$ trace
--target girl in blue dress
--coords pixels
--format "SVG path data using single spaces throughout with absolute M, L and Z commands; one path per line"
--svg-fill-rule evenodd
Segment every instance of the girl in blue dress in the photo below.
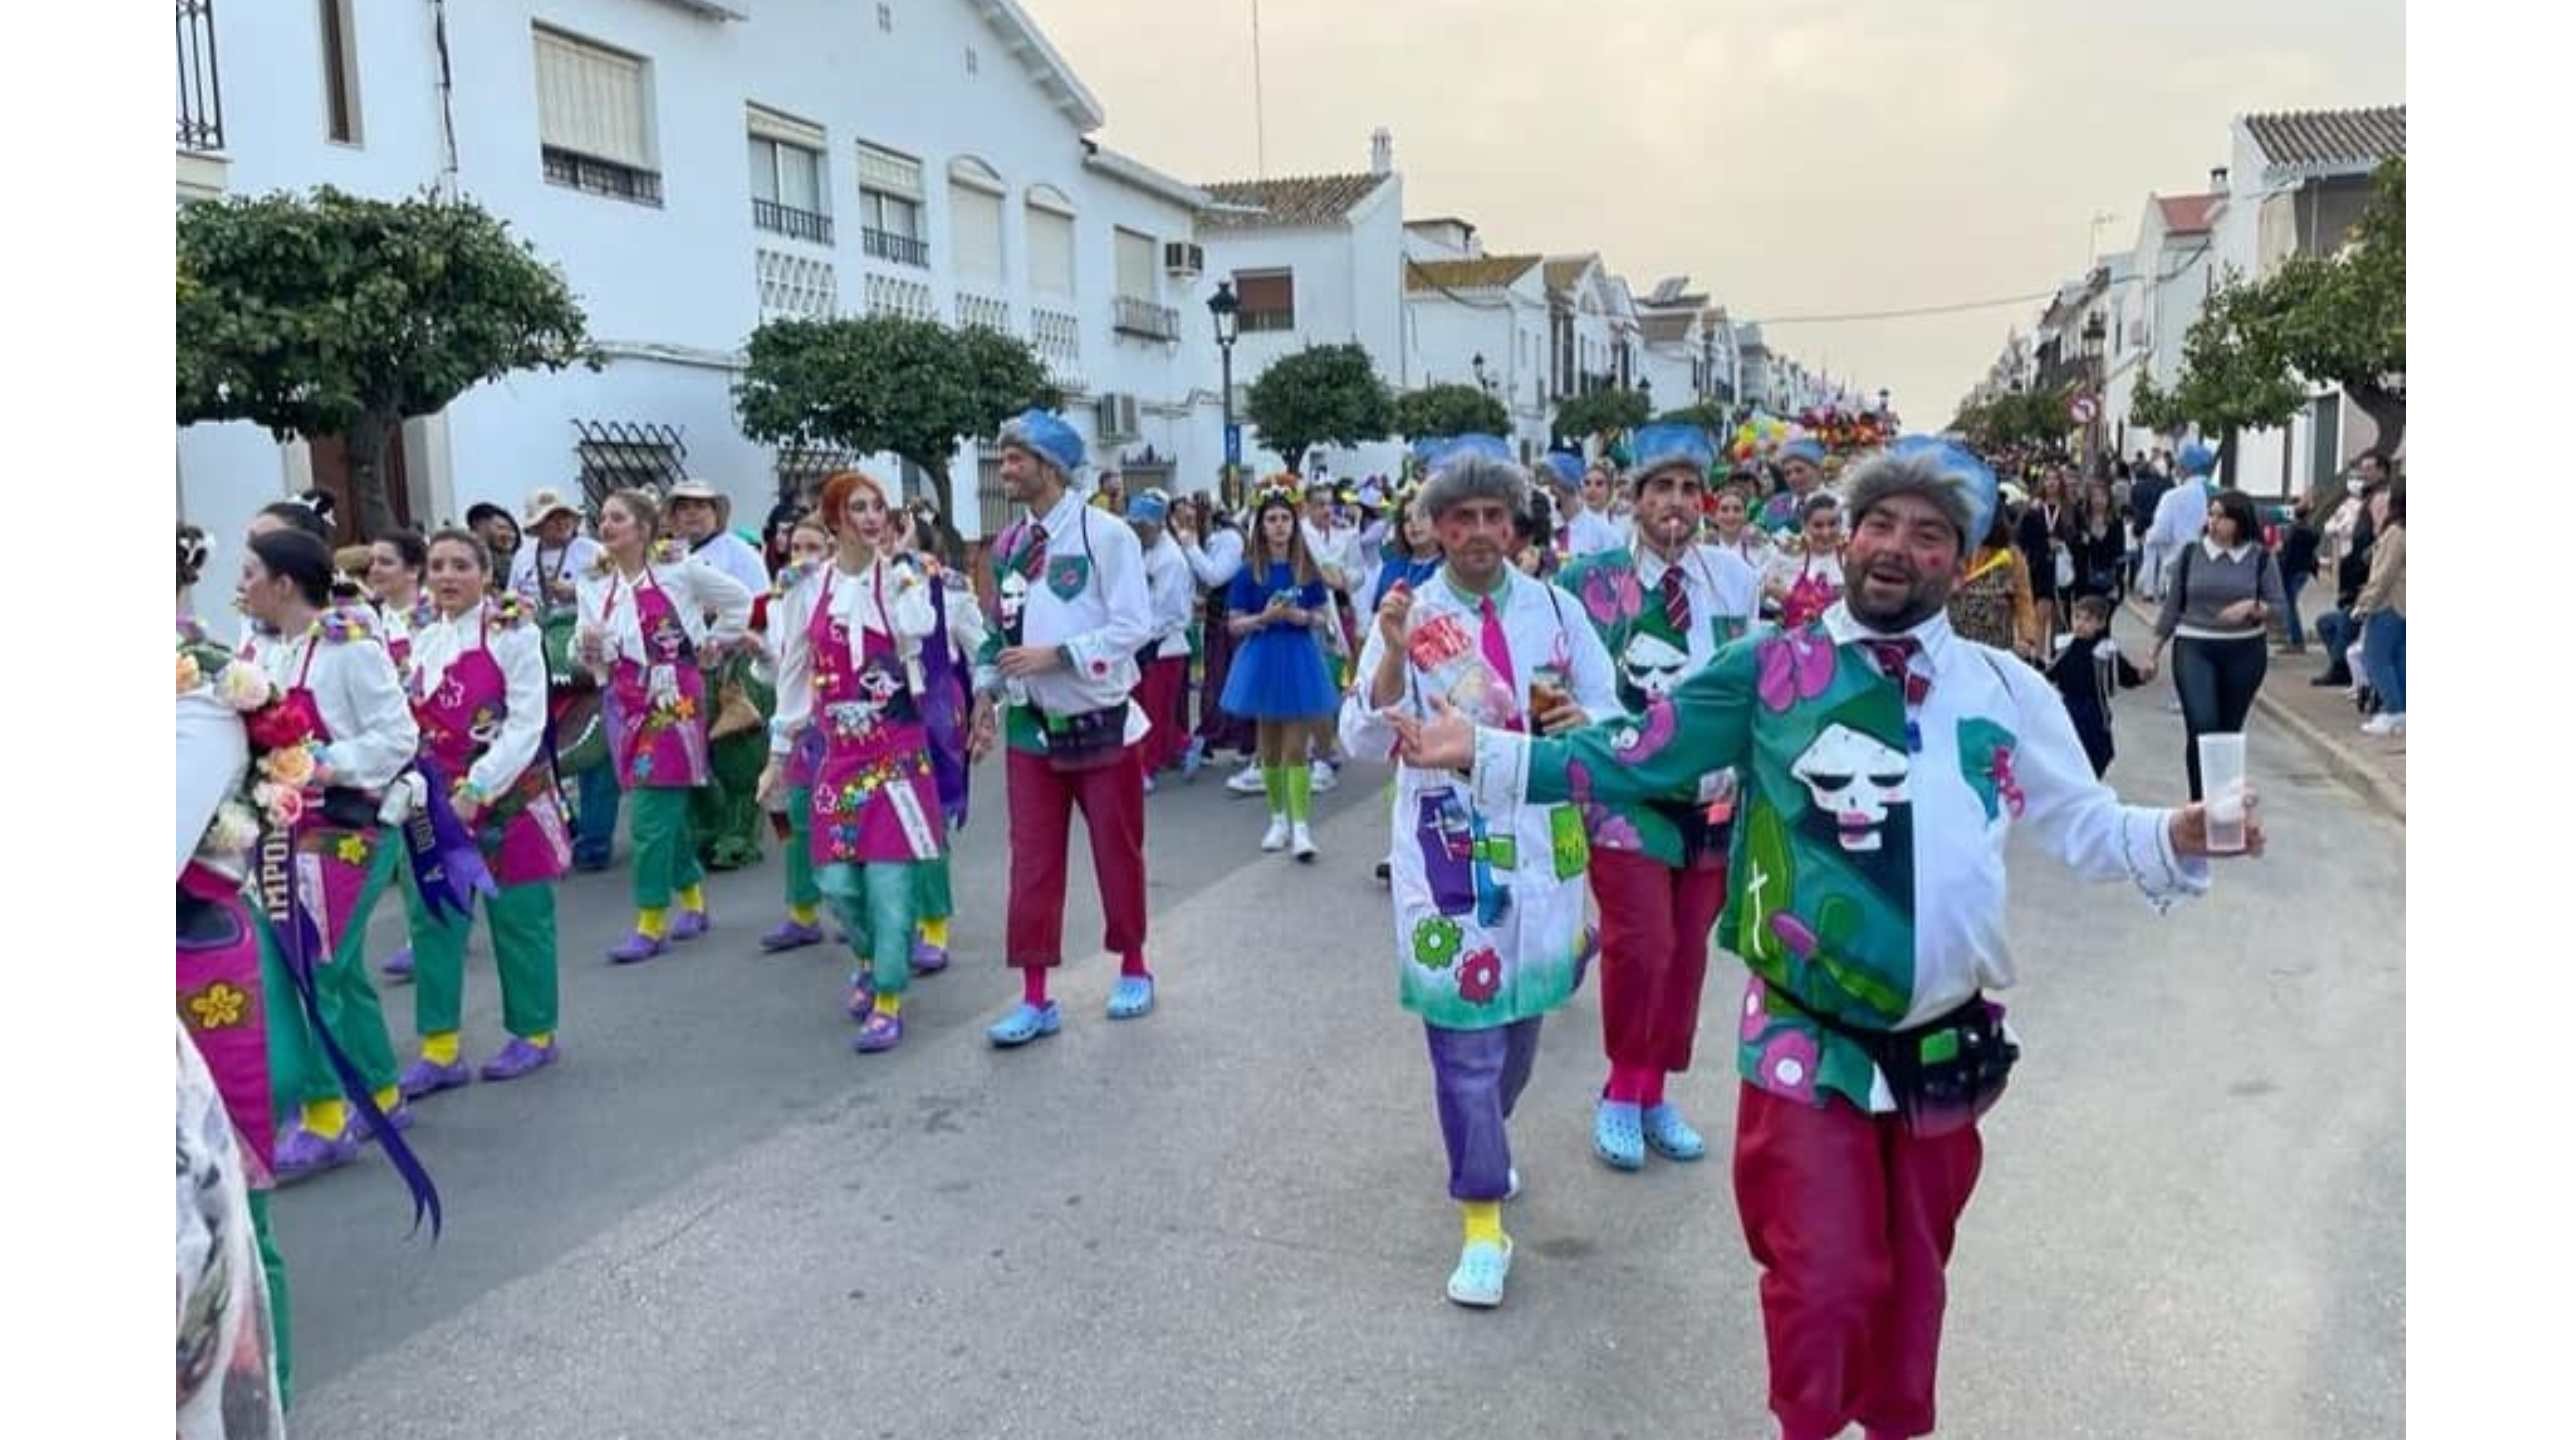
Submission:
M 1239 642 L 1219 704 L 1226 713 L 1252 720 L 1271 818 L 1261 848 L 1274 852 L 1286 845 L 1300 862 L 1312 861 L 1317 852 L 1310 828 L 1311 795 L 1310 744 L 1316 725 L 1334 714 L 1340 700 L 1316 631 L 1330 616 L 1330 596 L 1300 531 L 1294 482 L 1285 475 L 1256 495 L 1246 562 L 1229 584 L 1226 597 L 1227 627 Z

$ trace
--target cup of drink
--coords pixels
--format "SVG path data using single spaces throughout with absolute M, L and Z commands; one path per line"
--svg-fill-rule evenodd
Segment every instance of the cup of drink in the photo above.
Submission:
M 1547 716 L 1558 707 L 1569 704 L 1570 696 L 1560 683 L 1541 674 L 1532 676 L 1529 688 L 1529 713 L 1534 724 L 1543 732 Z
M 2238 854 L 2247 850 L 2246 807 L 2245 732 L 2203 734 L 2198 738 L 2200 777 L 2206 812 L 2206 839 L 2208 852 L 2215 854 Z

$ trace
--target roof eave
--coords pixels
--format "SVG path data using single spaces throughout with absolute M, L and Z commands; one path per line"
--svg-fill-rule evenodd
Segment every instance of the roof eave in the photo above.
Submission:
M 1136 188 L 1182 206 L 1196 215 L 1224 208 L 1203 190 L 1178 180 L 1139 161 L 1087 139 L 1085 161 L 1087 167 L 1121 180 Z
M 1016 0 L 970 0 L 982 18 L 1039 79 L 1044 94 L 1075 124 L 1077 133 L 1084 134 L 1101 127 L 1105 117 L 1099 98 L 1085 85 Z

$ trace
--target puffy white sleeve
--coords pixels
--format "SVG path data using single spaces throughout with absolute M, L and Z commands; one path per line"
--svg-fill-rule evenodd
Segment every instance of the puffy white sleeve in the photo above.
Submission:
M 2013 656 L 1985 651 L 1982 658 L 2000 669 L 2019 708 L 2020 730 L 2012 759 L 2016 782 L 2025 802 L 2018 821 L 2032 842 L 2087 881 L 2132 881 L 2152 904 L 2163 911 L 2179 900 L 2206 893 L 2210 870 L 2201 858 L 2180 858 L 2170 846 L 2171 809 L 2124 805 L 2114 791 L 2097 780 L 2056 692 Z
M 689 557 L 679 566 L 693 604 L 715 613 L 707 636 L 709 643 L 716 646 L 731 644 L 744 635 L 751 614 L 754 595 L 744 584 L 718 568 L 695 557 Z
M 1185 558 L 1198 582 L 1205 588 L 1218 589 L 1227 585 L 1242 566 L 1244 551 L 1242 536 L 1232 529 L 1222 529 L 1207 537 L 1204 545 L 1185 544 L 1182 548 Z
M 1102 628 L 1069 639 L 1065 645 L 1080 672 L 1092 672 L 1103 666 L 1132 658 L 1149 640 L 1151 617 L 1144 562 L 1133 531 L 1114 517 L 1096 515 L 1090 532 L 1096 553 L 1091 557 L 1107 614 Z
M 1339 739 L 1346 752 L 1358 758 L 1383 761 L 1391 757 L 1398 736 L 1384 713 L 1372 707 L 1369 701 L 1373 680 L 1386 660 L 1386 647 L 1379 630 L 1373 626 L 1366 635 L 1352 683 L 1342 702 L 1339 718 Z M 1413 696 L 1412 677 L 1408 676 L 1407 701 Z
M 769 751 L 776 758 L 788 756 L 812 711 L 811 668 L 808 610 L 821 586 L 806 577 L 767 604 L 767 648 L 776 669 L 776 704 L 769 730 Z
M 506 713 L 498 735 L 470 769 L 467 782 L 484 798 L 495 798 L 514 786 L 539 755 L 548 714 L 548 684 L 540 627 L 528 619 L 494 630 L 489 647 L 504 676 Z
M 420 744 L 417 727 L 399 676 L 386 646 L 372 639 L 337 642 L 315 641 L 333 647 L 332 667 L 357 719 L 350 734 L 336 736 L 324 745 L 333 783 L 373 792 L 382 790 L 410 764 Z
M 972 591 L 956 572 L 946 572 L 944 578 L 944 607 L 949 636 L 959 663 L 971 667 L 988 634 L 988 629 L 983 612 Z

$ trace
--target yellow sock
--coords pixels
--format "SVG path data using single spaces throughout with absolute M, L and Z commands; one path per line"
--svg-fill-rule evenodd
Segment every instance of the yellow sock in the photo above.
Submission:
M 459 1060 L 461 1050 L 458 1030 L 422 1036 L 420 1044 L 421 1054 L 424 1059 L 439 1066 L 452 1066 Z
M 387 1086 L 375 1092 L 373 1098 L 376 1108 L 387 1115 L 401 1100 L 401 1094 L 396 1084 L 391 1086 Z
M 689 912 L 699 913 L 705 910 L 707 903 L 700 883 L 678 889 L 675 893 L 675 899 L 680 907 Z
M 527 1043 L 541 1049 L 549 1049 L 554 1041 L 554 1032 L 541 1032 L 535 1035 L 524 1037 Z
M 1505 1238 L 1501 1222 L 1501 1201 L 1460 1201 L 1465 1244 L 1484 1242 L 1498 1244 Z
M 814 926 L 818 918 L 818 908 L 815 904 L 805 905 L 794 904 L 787 907 L 788 916 L 792 923 L 804 926 Z
M 874 1004 L 876 1013 L 893 1018 L 899 1015 L 903 996 L 892 994 L 881 994 L 876 996 Z
M 348 1123 L 347 1103 L 342 1100 L 333 1099 L 305 1103 L 302 1108 L 303 1125 L 305 1129 L 325 1140 L 335 1141 L 344 1134 Z
M 667 912 L 666 907 L 640 908 L 635 928 L 640 934 L 652 940 L 665 938 L 667 928 Z
M 946 917 L 922 920 L 919 924 L 919 935 L 925 944 L 938 948 L 947 949 L 950 929 L 950 918 Z

